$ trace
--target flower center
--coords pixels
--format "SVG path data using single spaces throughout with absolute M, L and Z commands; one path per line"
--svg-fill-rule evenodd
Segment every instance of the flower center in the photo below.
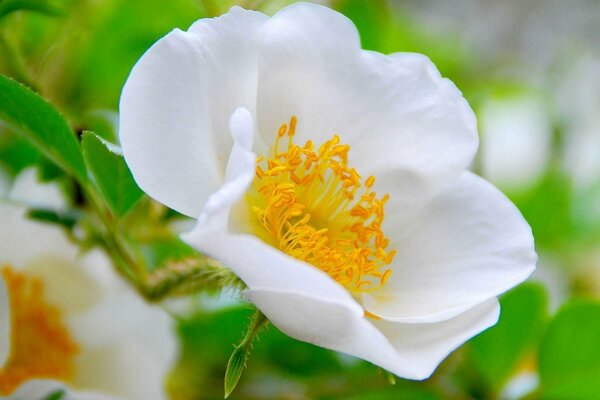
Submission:
M 389 198 L 387 194 L 379 198 L 371 189 L 375 181 L 374 177 L 370 176 L 363 180 L 356 170 L 348 166 L 349 145 L 341 144 L 338 134 L 317 148 L 310 139 L 302 147 L 293 143 L 297 121 L 296 117 L 292 117 L 289 123 L 281 126 L 275 143 L 268 157 L 258 157 L 253 189 L 247 196 L 248 203 L 260 226 L 259 237 L 289 255 L 318 267 L 352 292 L 365 292 L 385 284 L 392 271 L 384 267 L 391 263 L 397 251 L 386 251 L 389 242 L 381 228 L 384 217 L 384 207 Z M 284 141 L 288 142 L 285 149 L 281 149 Z
M 63 322 L 59 310 L 45 303 L 43 284 L 41 280 L 29 277 L 8 267 L 4 267 L 1 272 L 7 286 L 10 303 L 11 321 L 11 342 L 8 362 L 0 371 L 0 394 L 9 394 L 25 381 L 32 378 L 48 378 L 67 381 L 74 375 L 74 357 L 78 350 L 77 346 L 72 339 Z

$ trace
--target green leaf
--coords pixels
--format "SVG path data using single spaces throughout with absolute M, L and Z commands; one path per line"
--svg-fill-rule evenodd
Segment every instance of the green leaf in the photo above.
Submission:
M 65 391 L 61 389 L 60 389 L 56 391 L 52 393 L 51 393 L 44 398 L 44 400 L 59 400 L 63 399 L 64 395 L 65 395 Z
M 41 157 L 40 153 L 29 141 L 24 138 L 5 131 L 0 130 L 0 163 L 15 176 L 24 169 L 38 163 Z
M 246 364 L 247 359 L 249 354 L 249 346 L 237 346 L 229 359 L 227 366 L 224 383 L 224 398 L 228 398 L 233 391 L 237 385 L 244 369 Z
M 27 215 L 28 217 L 45 223 L 55 224 L 63 227 L 69 230 L 73 228 L 77 221 L 79 217 L 75 212 L 71 211 L 67 212 L 63 212 L 54 210 L 42 209 L 29 209 Z
M 564 306 L 558 313 L 549 326 L 541 345 L 539 356 L 539 370 L 541 382 L 541 398 L 549 400 L 579 400 L 596 399 L 600 390 L 600 303 L 596 301 L 575 301 Z
M 264 327 L 268 324 L 268 320 L 260 311 L 256 310 L 249 324 L 247 332 L 240 344 L 235 349 L 228 362 L 224 382 L 224 398 L 227 399 L 237 385 L 244 369 L 250 352 L 253 340 Z
M 127 166 L 119 148 L 116 146 L 107 142 L 91 132 L 84 132 L 82 139 L 82 143 L 85 160 L 88 167 L 95 179 L 96 184 L 112 210 L 116 215 L 121 216 L 131 209 L 134 204 L 142 197 L 143 193 L 136 184 L 130 171 Z
M 43 154 L 67 172 L 82 182 L 87 180 L 86 170 L 80 147 L 75 136 L 64 119 L 52 105 L 33 91 L 11 79 L 0 74 L 0 119 L 4 120 L 7 124 L 17 132 L 21 134 L 37 147 Z
M 64 15 L 65 12 L 51 2 L 46 0 L 5 0 L 0 2 L 0 19 L 13 12 L 24 10 L 30 11 L 50 16 L 59 16 Z
M 531 283 L 526 283 L 505 294 L 500 300 L 501 308 L 501 314 L 498 324 L 474 338 L 470 343 L 468 349 L 468 361 L 476 368 L 483 379 L 482 383 L 495 392 L 499 390 L 514 371 L 528 350 L 532 349 L 541 333 L 547 318 L 547 296 L 542 285 Z

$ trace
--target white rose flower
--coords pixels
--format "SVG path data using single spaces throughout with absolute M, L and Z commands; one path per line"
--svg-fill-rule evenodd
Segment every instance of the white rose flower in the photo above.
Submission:
M 455 85 L 442 77 L 431 62 L 423 55 L 400 53 L 387 56 L 361 49 L 357 30 L 345 16 L 320 5 L 298 3 L 271 17 L 236 7 L 222 17 L 197 21 L 186 32 L 176 29 L 153 45 L 135 66 L 123 90 L 120 106 L 120 137 L 126 159 L 139 185 L 151 196 L 175 210 L 199 220 L 194 230 L 183 237 L 187 242 L 231 268 L 248 285 L 245 295 L 282 331 L 296 339 L 363 358 L 401 377 L 423 379 L 429 376 L 444 357 L 469 338 L 496 323 L 500 311 L 496 296 L 527 278 L 537 262 L 530 228 L 515 207 L 494 187 L 466 170 L 478 145 L 475 116 Z
M 0 203 L 0 338 L 0 395 L 14 394 L 9 398 L 35 400 L 42 399 L 62 388 L 65 392 L 64 399 L 108 399 L 102 395 L 80 393 L 65 389 L 65 383 L 77 389 L 88 390 L 129 400 L 166 398 L 164 387 L 165 377 L 176 354 L 176 342 L 170 317 L 162 310 L 147 304 L 116 275 L 105 255 L 97 251 L 83 256 L 58 228 L 28 219 L 22 201 L 60 208 L 62 200 L 55 186 L 37 184 L 33 169 L 20 174 L 11 191 L 9 203 Z

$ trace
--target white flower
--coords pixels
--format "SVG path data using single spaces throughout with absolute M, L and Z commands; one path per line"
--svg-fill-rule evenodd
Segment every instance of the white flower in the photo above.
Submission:
M 26 208 L 19 204 L 24 201 L 60 208 L 62 200 L 55 186 L 38 184 L 35 180 L 34 171 L 30 169 L 19 176 L 10 194 L 11 203 L 0 204 L 0 345 L 0 395 L 9 393 L 23 383 L 14 396 L 20 399 L 39 400 L 67 384 L 78 390 L 88 390 L 130 400 L 166 398 L 163 387 L 165 376 L 175 355 L 176 343 L 169 316 L 163 311 L 144 303 L 135 292 L 119 279 L 103 253 L 93 252 L 85 256 L 78 254 L 78 248 L 68 241 L 58 228 L 30 220 L 26 216 Z M 68 391 L 67 399 L 101 399 L 107 397 Z
M 271 18 L 235 7 L 223 17 L 198 21 L 186 32 L 176 29 L 152 46 L 134 68 L 124 88 L 120 105 L 120 138 L 127 161 L 139 186 L 160 202 L 198 220 L 195 230 L 183 236 L 187 242 L 230 267 L 249 287 L 245 294 L 280 330 L 297 339 L 360 357 L 403 377 L 417 379 L 428 378 L 439 362 L 461 343 L 497 322 L 499 310 L 496 296 L 520 282 L 532 272 L 536 259 L 531 231 L 516 208 L 497 189 L 465 170 L 477 148 L 476 118 L 458 90 L 423 55 L 399 53 L 388 56 L 361 49 L 357 30 L 347 18 L 325 7 L 299 3 L 286 8 Z
M 482 132 L 481 161 L 482 175 L 501 188 L 515 192 L 527 190 L 540 180 L 546 171 L 550 155 L 552 128 L 549 114 L 545 109 L 543 99 L 538 95 L 531 93 L 520 93 L 501 97 L 497 96 L 487 99 L 481 110 L 480 121 Z

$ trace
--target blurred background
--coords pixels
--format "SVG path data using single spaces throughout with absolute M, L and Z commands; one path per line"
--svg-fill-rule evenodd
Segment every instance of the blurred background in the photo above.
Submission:
M 261 335 L 233 399 L 600 399 L 600 1 L 590 0 L 452 0 L 333 0 L 321 1 L 348 16 L 358 26 L 364 48 L 384 52 L 420 52 L 430 57 L 444 75 L 456 83 L 477 114 L 481 139 L 480 151 L 471 168 L 496 185 L 516 203 L 532 227 L 541 261 L 531 280 L 502 297 L 503 314 L 498 325 L 468 342 L 445 361 L 431 379 L 420 383 L 395 379 L 367 363 L 292 340 L 273 328 Z M 64 113 L 76 131 L 91 129 L 116 144 L 119 94 L 131 67 L 149 46 L 176 26 L 185 30 L 195 19 L 222 14 L 235 4 L 272 14 L 291 1 L 159 0 L 0 0 L 0 72 L 32 87 Z M 181 341 L 180 356 L 166 382 L 174 400 L 222 398 L 223 376 L 227 359 L 244 330 L 251 311 L 225 297 L 204 297 L 177 305 L 178 334 Z M 43 159 L 29 143 L 0 125 L 0 180 L 10 183 L 20 171 L 35 164 L 43 180 L 60 179 L 61 172 Z

